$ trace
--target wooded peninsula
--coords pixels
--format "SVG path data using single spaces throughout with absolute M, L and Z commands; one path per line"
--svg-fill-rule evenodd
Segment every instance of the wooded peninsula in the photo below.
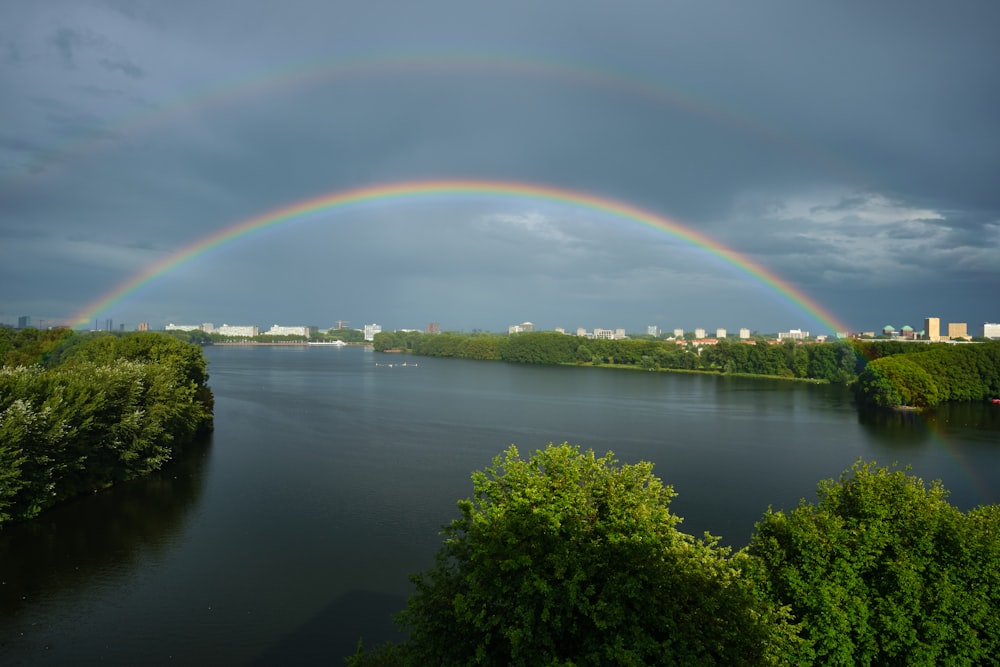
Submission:
M 29 519 L 61 501 L 156 471 L 213 426 L 213 396 L 207 385 L 207 364 L 200 347 L 163 333 L 82 333 L 66 330 L 0 329 L 0 486 L 0 526 L 9 521 Z
M 792 340 L 773 345 L 759 340 L 752 344 L 722 339 L 713 345 L 699 348 L 669 340 L 622 339 L 618 340 L 583 339 L 557 332 L 524 332 L 511 335 L 443 333 L 431 334 L 409 331 L 376 333 L 374 344 L 375 351 L 396 351 L 418 355 L 533 364 L 569 364 L 649 370 L 682 371 L 732 375 L 749 375 L 830 382 L 852 386 L 858 405 L 883 408 L 911 407 L 926 408 L 948 401 L 982 401 L 1000 395 L 1000 341 L 962 344 L 905 342 L 885 340 L 848 340 L 810 344 Z

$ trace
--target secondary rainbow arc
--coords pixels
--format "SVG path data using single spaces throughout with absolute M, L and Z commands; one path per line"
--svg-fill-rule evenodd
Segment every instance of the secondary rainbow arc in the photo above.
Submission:
M 665 232 L 713 255 L 771 289 L 794 306 L 833 331 L 846 331 L 847 327 L 835 316 L 794 285 L 751 258 L 725 246 L 717 240 L 667 217 L 624 202 L 588 193 L 553 186 L 522 182 L 491 180 L 420 180 L 388 183 L 337 191 L 293 203 L 235 223 L 200 239 L 152 264 L 144 270 L 132 276 L 80 310 L 71 320 L 71 326 L 76 327 L 89 323 L 97 316 L 121 302 L 141 288 L 198 256 L 256 231 L 313 215 L 363 203 L 384 200 L 402 200 L 435 195 L 488 195 L 531 198 L 582 207 Z
M 488 73 L 554 80 L 619 92 L 625 95 L 672 107 L 724 127 L 728 126 L 776 145 L 789 153 L 811 160 L 830 172 L 855 181 L 864 180 L 860 167 L 810 144 L 807 140 L 755 117 L 747 111 L 728 107 L 703 95 L 640 73 L 615 70 L 592 64 L 513 54 L 474 52 L 416 52 L 396 54 L 370 54 L 329 61 L 290 64 L 284 67 L 252 73 L 225 83 L 191 91 L 184 95 L 117 119 L 104 128 L 91 134 L 49 149 L 29 171 L 6 178 L 0 178 L 0 186 L 22 185 L 55 167 L 75 161 L 102 145 L 117 142 L 123 138 L 149 132 L 197 112 L 256 99 L 270 93 L 279 94 L 321 84 L 355 79 L 362 80 L 405 74 Z

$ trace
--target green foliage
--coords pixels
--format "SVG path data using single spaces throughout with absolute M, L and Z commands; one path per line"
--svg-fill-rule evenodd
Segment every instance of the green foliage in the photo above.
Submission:
M 610 453 L 601 458 L 565 444 L 548 447 L 523 460 L 513 445 L 486 470 L 473 473 L 474 498 L 459 502 L 460 517 L 444 528 L 445 541 L 431 570 L 413 578 L 418 590 L 399 618 L 411 631 L 404 664 L 466 665 L 759 664 L 774 662 L 790 648 L 793 636 L 781 612 L 761 596 L 755 582 L 744 572 L 752 570 L 745 554 L 732 555 L 709 536 L 699 541 L 676 530 L 680 519 L 668 510 L 674 491 L 653 475 L 651 463 L 619 466 Z M 369 662 L 357 655 L 353 664 L 379 664 L 387 653 L 376 651 Z
M 1000 514 L 997 507 L 982 508 L 964 515 L 946 501 L 947 494 L 938 481 L 927 487 L 922 480 L 899 471 L 858 463 L 838 480 L 820 483 L 817 504 L 802 503 L 790 513 L 769 511 L 758 525 L 747 553 L 760 561 L 769 583 L 769 593 L 778 604 L 788 604 L 801 624 L 802 647 L 797 662 L 848 665 L 917 664 L 985 664 L 1000 654 Z
M 843 383 L 854 381 L 860 364 L 854 348 L 847 342 L 800 345 L 770 345 L 760 341 L 755 345 L 722 339 L 717 345 L 704 348 L 700 354 L 675 342 L 648 338 L 615 340 L 591 339 L 581 342 L 577 337 L 555 332 L 526 332 L 513 335 L 403 332 L 381 332 L 374 337 L 374 351 L 396 350 L 420 355 L 485 360 L 501 360 L 513 363 L 546 364 L 586 364 L 623 366 L 646 369 L 707 370 L 719 372 L 808 378 Z
M 503 360 L 512 363 L 541 364 L 561 364 L 574 362 L 578 341 L 573 337 L 557 332 L 527 332 L 512 335 L 504 351 Z
M 212 395 L 206 384 L 206 363 L 198 348 L 163 334 L 132 334 L 128 335 L 70 336 L 60 365 L 47 369 L 39 365 L 0 368 L 0 522 L 30 518 L 60 501 L 159 469 L 199 432 L 211 428 Z
M 909 344 L 907 352 L 879 357 L 868 363 L 860 375 L 854 389 L 859 403 L 879 407 L 893 407 L 904 405 L 919 407 L 929 407 L 945 401 L 964 401 L 983 400 L 1000 394 L 1000 343 L 990 343 L 961 345 L 939 344 Z
M 31 328 L 18 329 L 0 328 L 0 365 L 11 366 L 25 366 L 38 364 L 48 366 L 58 363 L 61 354 L 75 334 L 71 330 L 64 328 L 57 328 L 42 330 Z

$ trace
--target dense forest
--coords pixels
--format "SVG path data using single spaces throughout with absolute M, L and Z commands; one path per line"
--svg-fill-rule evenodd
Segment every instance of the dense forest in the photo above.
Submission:
M 652 474 L 652 464 L 619 465 L 610 452 L 602 458 L 563 443 L 522 458 L 514 445 L 484 470 L 473 473 L 473 497 L 458 502 L 458 517 L 444 527 L 442 545 L 431 568 L 413 577 L 415 592 L 396 620 L 408 634 L 406 641 L 370 648 L 360 645 L 348 665 L 741 665 L 967 665 L 996 664 L 1000 649 L 1000 506 L 990 505 L 963 512 L 948 503 L 947 492 L 938 481 L 929 484 L 905 471 L 858 462 L 838 479 L 819 483 L 816 502 L 803 501 L 791 511 L 767 511 L 757 524 L 749 546 L 734 553 L 712 536 L 694 537 L 677 530 L 682 519 L 669 511 L 674 491 Z
M 667 340 L 624 339 L 620 340 L 585 339 L 556 332 L 526 332 L 512 335 L 402 332 L 383 332 L 374 336 L 375 351 L 397 350 L 420 355 L 537 364 L 569 364 L 626 367 L 648 370 L 685 370 L 809 379 L 846 383 L 855 379 L 866 361 L 857 346 L 849 342 L 806 344 L 788 341 L 775 345 L 756 340 L 751 344 L 723 339 L 699 350 Z
M 878 407 L 931 407 L 945 401 L 980 401 L 1000 395 L 1000 341 L 991 341 L 971 344 L 919 343 L 884 340 L 807 343 L 788 340 L 776 345 L 759 339 L 750 342 L 723 340 L 700 349 L 670 340 L 648 339 L 605 340 L 580 338 L 556 332 L 527 332 L 510 335 L 405 332 L 383 332 L 374 336 L 375 351 L 395 351 L 430 356 L 536 364 L 570 364 L 654 370 L 694 371 L 816 380 L 852 385 L 858 405 Z
M 957 401 L 980 401 L 1000 396 L 1000 341 L 955 345 L 946 344 L 906 345 L 895 347 L 871 345 L 872 358 L 865 366 L 854 386 L 855 394 L 859 403 L 872 406 L 893 408 L 903 406 L 919 408 L 932 407 L 942 402 Z
M 176 452 L 212 428 L 213 397 L 207 385 L 207 363 L 199 347 L 162 333 L 79 333 L 68 330 L 0 329 L 0 498 L 0 523 L 31 518 L 61 501 L 157 470 L 173 458 Z

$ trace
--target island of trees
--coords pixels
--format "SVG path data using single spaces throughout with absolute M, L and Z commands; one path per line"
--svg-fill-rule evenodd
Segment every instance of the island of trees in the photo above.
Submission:
M 619 465 L 609 453 L 602 458 L 563 443 L 522 458 L 514 445 L 484 470 L 473 474 L 473 496 L 458 503 L 459 516 L 443 528 L 444 541 L 430 570 L 412 577 L 416 591 L 396 620 L 409 634 L 404 642 L 367 649 L 362 643 L 346 663 L 355 667 L 370 665 L 814 665 L 995 665 L 1000 651 L 1000 505 L 984 506 L 964 513 L 951 505 L 940 482 L 928 484 L 904 471 L 859 462 L 838 479 L 820 483 L 816 503 L 803 502 L 790 511 L 766 511 L 747 546 L 735 553 L 709 534 L 699 538 L 678 531 L 681 519 L 669 511 L 674 491 L 652 474 L 652 464 Z
M 66 330 L 0 329 L 0 498 L 0 527 L 6 522 L 29 519 L 61 501 L 158 470 L 200 435 L 212 428 L 213 397 L 207 385 L 207 363 L 199 347 L 162 333 L 94 334 Z
M 750 344 L 722 339 L 713 345 L 697 348 L 670 340 L 648 339 L 601 340 L 580 338 L 556 332 L 525 332 L 511 335 L 442 333 L 432 334 L 404 331 L 376 333 L 373 344 L 376 351 L 396 351 L 420 355 L 534 364 L 570 364 L 651 370 L 665 370 L 779 377 L 840 383 L 852 386 L 859 405 L 884 408 L 907 407 L 931 407 L 945 401 L 980 401 L 1000 395 L 1000 341 L 962 344 L 846 340 L 819 344 L 788 340 L 776 345 L 757 340 Z

